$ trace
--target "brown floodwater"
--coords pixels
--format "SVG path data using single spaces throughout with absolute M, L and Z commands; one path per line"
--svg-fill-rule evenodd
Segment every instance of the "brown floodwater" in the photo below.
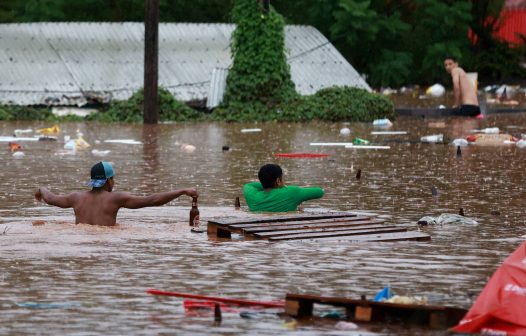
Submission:
M 483 120 L 455 118 L 430 120 L 399 118 L 389 130 L 408 131 L 407 135 L 370 135 L 374 128 L 369 123 L 261 123 L 255 124 L 177 123 L 154 126 L 83 123 L 63 123 L 58 142 L 21 142 L 24 158 L 14 158 L 5 142 L 1 143 L 0 202 L 0 334 L 82 335 L 169 334 L 337 335 L 345 332 L 335 330 L 336 321 L 300 323 L 293 330 L 287 321 L 272 314 L 262 314 L 254 319 L 241 318 L 238 312 L 224 312 L 222 324 L 214 325 L 211 313 L 185 314 L 180 298 L 159 299 L 144 293 L 148 288 L 259 300 L 283 299 L 286 293 L 300 293 L 357 298 L 363 294 L 371 297 L 388 283 L 398 295 L 425 296 L 430 303 L 468 308 L 496 268 L 523 240 L 526 233 L 524 175 L 526 171 L 526 150 L 511 145 L 494 147 L 463 147 L 460 159 L 453 145 L 419 143 L 421 135 L 442 133 L 450 139 L 468 134 L 471 129 L 495 127 L 517 136 L 526 133 L 526 114 L 491 115 Z M 255 241 L 220 242 L 208 240 L 206 234 L 190 233 L 187 222 L 191 199 L 184 196 L 162 207 L 120 211 L 117 228 L 74 224 L 73 210 L 52 207 L 35 202 L 32 195 L 37 186 L 46 186 L 56 193 L 67 193 L 86 188 L 91 165 L 101 159 L 113 162 L 116 173 L 116 190 L 142 194 L 195 186 L 200 190 L 199 206 L 203 222 L 211 218 L 247 215 L 246 210 L 234 211 L 234 198 L 241 195 L 242 184 L 256 179 L 259 166 L 273 161 L 284 167 L 286 184 L 319 185 L 327 192 L 323 199 L 305 202 L 305 211 L 324 210 L 357 210 L 370 211 L 386 216 L 389 223 L 412 226 L 423 216 L 457 212 L 462 207 L 466 215 L 478 221 L 478 226 L 445 225 L 423 228 L 433 239 L 429 242 L 366 243 L 305 241 L 274 243 Z M 370 139 L 373 143 L 392 146 L 387 150 L 361 150 L 338 147 L 312 147 L 309 142 L 351 141 L 355 137 Z M 402 334 L 443 334 L 421 329 L 406 330 L 399 326 L 362 326 L 359 333 Z M 78 128 L 92 147 L 72 154 L 64 151 L 63 135 L 74 136 Z M 12 135 L 15 129 L 37 128 L 51 125 L 35 122 L 0 122 L 0 136 Z M 327 159 L 274 159 L 273 152 L 310 152 L 331 154 Z M 103 142 L 109 139 L 134 139 L 144 143 L 135 145 Z M 37 309 L 26 306 L 28 302 L 56 305 Z M 94 156 L 91 149 L 112 151 L 104 157 Z M 184 143 L 197 147 L 192 154 L 180 149 Z M 432 128 L 429 122 L 445 121 L 445 128 Z M 341 127 L 350 127 L 351 136 L 339 136 Z M 241 128 L 261 128 L 262 132 L 242 133 Z M 357 169 L 363 170 L 361 180 L 355 178 Z M 44 225 L 33 226 L 32 221 L 45 221 Z M 438 196 L 432 196 L 431 187 L 438 189 Z M 230 146 L 230 151 L 222 152 L 223 145 Z

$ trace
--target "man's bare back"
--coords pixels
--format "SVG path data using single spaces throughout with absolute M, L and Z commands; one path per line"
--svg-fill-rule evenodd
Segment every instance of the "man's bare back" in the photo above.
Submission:
M 99 181 L 99 184 L 90 191 L 84 191 L 72 193 L 68 195 L 57 195 L 51 192 L 46 188 L 39 188 L 35 194 L 35 198 L 39 201 L 43 201 L 48 204 L 64 208 L 73 208 L 77 224 L 82 223 L 88 224 L 110 226 L 116 224 L 117 214 L 120 208 L 138 209 L 139 208 L 163 205 L 182 195 L 186 195 L 197 198 L 199 194 L 196 190 L 192 188 L 152 194 L 145 196 L 135 196 L 128 193 L 120 192 L 112 192 L 114 184 L 113 175 L 113 170 L 107 162 L 103 164 L 111 169 L 111 176 L 107 176 L 103 173 L 102 179 L 94 179 L 93 168 L 98 165 L 102 165 L 102 162 L 92 167 L 92 181 Z

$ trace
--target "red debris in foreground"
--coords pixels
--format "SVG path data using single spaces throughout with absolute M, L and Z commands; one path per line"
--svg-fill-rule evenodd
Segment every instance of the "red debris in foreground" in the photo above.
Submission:
M 526 315 L 524 312 L 526 305 L 526 242 L 523 242 L 521 246 L 514 251 L 503 263 L 493 275 L 478 298 L 465 316 L 456 327 L 450 330 L 462 333 L 476 333 L 498 335 L 526 335 Z

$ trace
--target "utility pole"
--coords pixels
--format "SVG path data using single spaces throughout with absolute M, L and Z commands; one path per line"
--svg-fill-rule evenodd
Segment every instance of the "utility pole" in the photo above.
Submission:
M 145 32 L 144 39 L 145 43 L 144 64 L 144 87 L 143 120 L 145 124 L 157 124 L 159 119 L 158 106 L 158 61 L 159 7 L 159 0 L 145 0 L 146 4 L 145 19 Z

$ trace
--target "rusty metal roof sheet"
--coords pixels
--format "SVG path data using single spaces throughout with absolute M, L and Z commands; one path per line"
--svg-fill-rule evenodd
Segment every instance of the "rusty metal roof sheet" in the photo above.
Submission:
M 89 101 L 107 102 L 113 99 L 127 99 L 143 85 L 144 27 L 142 23 L 50 23 L 0 24 L 0 103 L 23 105 L 83 105 Z M 159 84 L 169 90 L 179 99 L 185 101 L 206 99 L 211 85 L 212 74 L 215 68 L 228 69 L 231 65 L 229 42 L 235 26 L 230 24 L 200 24 L 162 23 L 159 30 Z M 369 88 L 366 83 L 325 37 L 314 28 L 307 26 L 287 26 L 285 30 L 287 55 L 291 68 L 291 75 L 298 91 L 303 94 L 311 94 L 322 88 L 335 85 L 345 85 Z

